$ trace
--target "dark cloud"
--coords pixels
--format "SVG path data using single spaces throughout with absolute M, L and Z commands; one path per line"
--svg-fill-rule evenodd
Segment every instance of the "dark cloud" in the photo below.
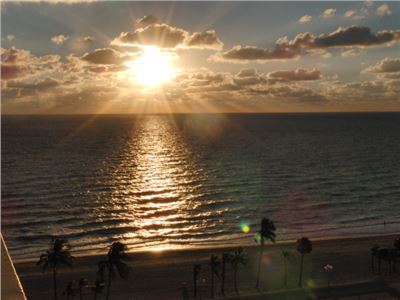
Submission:
M 315 53 L 315 49 L 323 49 L 335 47 L 369 47 L 395 43 L 400 41 L 400 30 L 387 30 L 381 31 L 375 34 L 368 27 L 360 26 L 353 26 L 345 28 L 340 27 L 336 30 L 328 34 L 323 34 L 316 36 L 309 32 L 298 34 L 292 41 L 285 37 L 278 39 L 274 47 L 270 49 L 264 49 L 251 46 L 236 46 L 226 52 L 218 53 L 211 57 L 213 60 L 222 61 L 240 62 L 253 60 L 257 61 L 282 60 L 297 58 L 302 55 L 306 55 L 311 53 Z
M 81 58 L 81 60 L 94 64 L 109 65 L 118 65 L 123 63 L 126 61 L 132 60 L 135 56 L 133 54 L 129 54 L 115 50 L 111 48 L 101 48 L 89 53 L 84 54 Z
M 185 40 L 185 46 L 190 48 L 211 49 L 215 49 L 217 50 L 222 49 L 223 45 L 222 41 L 216 36 L 216 32 L 213 30 L 207 30 L 209 31 L 201 32 L 196 32 L 194 33 Z
M 268 73 L 267 75 L 269 79 L 273 79 L 287 81 L 303 81 L 318 80 L 322 78 L 320 71 L 316 69 L 309 70 L 303 69 L 298 69 L 294 70 L 279 70 Z

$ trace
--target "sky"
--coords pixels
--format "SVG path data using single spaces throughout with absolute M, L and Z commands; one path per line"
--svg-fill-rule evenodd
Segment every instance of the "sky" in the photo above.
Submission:
M 66 1 L 51 1 L 1 2 L 1 80 L 2 114 L 168 113 L 215 112 L 316 112 L 353 111 L 400 111 L 400 2 L 383 1 L 321 2 L 168 2 Z

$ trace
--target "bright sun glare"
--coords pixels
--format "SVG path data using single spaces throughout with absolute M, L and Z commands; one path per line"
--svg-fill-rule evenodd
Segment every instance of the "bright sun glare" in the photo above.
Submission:
M 161 51 L 156 47 L 150 47 L 145 49 L 144 48 L 144 53 L 138 58 L 135 61 L 128 63 L 129 70 L 132 75 L 134 80 L 139 83 L 147 87 L 153 87 L 159 85 L 164 82 L 170 81 L 173 77 L 175 73 L 173 66 L 171 64 L 172 57 L 168 54 Z

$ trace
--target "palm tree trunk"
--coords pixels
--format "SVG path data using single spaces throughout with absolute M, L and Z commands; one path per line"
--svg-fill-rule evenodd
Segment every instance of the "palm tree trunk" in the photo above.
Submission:
M 372 255 L 371 253 L 371 265 L 372 273 L 375 274 L 374 258 L 374 257 L 373 253 Z
M 56 269 L 53 269 L 53 279 L 54 295 L 54 299 L 56 300 L 58 299 L 57 294 L 57 281 L 56 276 L 57 274 Z
M 284 258 L 284 286 L 287 287 L 287 263 L 285 255 Z
M 235 267 L 234 272 L 234 287 L 236 294 L 239 294 L 237 284 L 237 270 Z
M 97 291 L 95 291 L 94 294 L 94 300 L 97 300 Z
M 265 238 L 261 237 L 261 242 L 260 251 L 259 260 L 257 276 L 256 287 L 256 289 L 259 289 L 260 275 L 261 268 L 262 262 L 263 253 L 264 249 L 264 239 Z
M 214 298 L 214 269 L 212 265 L 211 268 L 211 298 Z
M 196 272 L 194 272 L 193 277 L 194 293 L 194 299 L 197 299 L 197 277 Z
M 226 263 L 225 260 L 224 255 L 222 258 L 222 263 L 221 280 L 221 294 L 224 295 L 225 295 L 224 289 L 225 285 L 225 266 L 226 268 L 225 263 Z
M 302 278 L 303 266 L 303 262 L 304 254 L 302 254 L 301 257 L 300 267 L 299 282 L 299 287 L 302 287 Z
M 108 281 L 107 285 L 106 300 L 109 300 L 110 291 L 111 283 L 111 276 L 112 268 L 110 265 L 108 272 Z
M 82 300 L 82 286 L 81 288 L 80 286 L 79 291 L 80 300 Z

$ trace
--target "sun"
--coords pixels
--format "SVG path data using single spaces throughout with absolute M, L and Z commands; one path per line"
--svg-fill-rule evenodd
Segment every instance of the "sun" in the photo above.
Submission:
M 171 63 L 172 63 L 173 56 L 170 54 L 162 51 L 156 47 L 150 47 L 143 49 L 143 54 L 132 62 L 127 63 L 130 73 L 134 81 L 146 87 L 153 87 L 158 86 L 165 82 L 172 80 L 175 74 L 175 70 Z

